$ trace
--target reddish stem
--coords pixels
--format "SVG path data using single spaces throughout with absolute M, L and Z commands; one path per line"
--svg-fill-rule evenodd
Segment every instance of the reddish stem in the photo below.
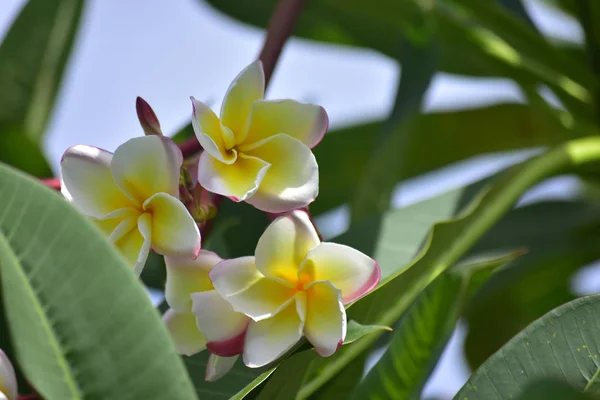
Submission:
M 48 187 L 55 190 L 60 190 L 61 186 L 60 179 L 58 178 L 43 178 L 45 179 L 41 179 L 41 182 Z

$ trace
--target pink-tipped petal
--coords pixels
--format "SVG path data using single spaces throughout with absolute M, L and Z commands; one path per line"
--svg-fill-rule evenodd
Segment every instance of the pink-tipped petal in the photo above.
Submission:
M 133 200 L 142 203 L 155 194 L 163 192 L 175 197 L 179 196 L 179 178 L 183 157 L 177 145 L 169 138 L 157 135 L 153 135 L 131 139 L 120 146 L 116 150 L 111 163 L 111 171 L 119 187 Z
M 191 356 L 205 349 L 206 347 L 206 340 L 202 334 L 197 328 L 194 315 L 191 313 L 180 313 L 172 309 L 168 309 L 163 316 L 163 320 L 173 340 L 177 352 L 187 356 Z
M 245 338 L 245 331 L 232 338 L 219 341 L 207 342 L 207 349 L 213 354 L 218 355 L 224 357 L 230 357 L 242 354 L 244 348 Z
M 254 262 L 254 257 L 243 257 L 220 262 L 210 273 L 210 277 L 217 292 L 232 305 L 233 309 L 246 315 L 257 321 L 268 318 L 278 312 L 282 306 L 294 296 L 295 290 L 293 286 L 288 286 L 274 280 L 264 277 L 257 269 Z
M 307 306 L 306 319 L 304 329 L 304 334 L 320 356 L 327 357 L 335 353 L 344 339 L 346 334 L 346 313 L 341 300 L 341 292 L 328 281 L 312 282 L 306 290 L 307 302 Z
M 243 358 L 245 365 L 251 368 L 261 367 L 274 361 L 280 357 L 293 347 L 301 339 L 304 326 L 304 315 L 299 315 L 298 311 L 305 307 L 296 306 L 297 301 L 306 301 L 302 296 L 297 296 L 292 299 L 276 314 L 272 317 L 258 322 L 251 322 L 246 333 L 246 342 L 244 347 Z
M 242 143 L 247 135 L 247 127 L 252 105 L 256 100 L 261 100 L 264 96 L 264 90 L 265 84 L 264 73 L 261 61 L 255 61 L 239 73 L 228 88 L 221 109 L 221 122 L 234 133 L 236 144 Z
M 8 400 L 17 400 L 17 382 L 15 372 L 13 367 L 10 361 L 4 352 L 0 348 L 0 399 L 3 393 Z
M 226 301 L 214 290 L 192 293 L 192 312 L 195 316 L 198 329 L 203 333 L 207 340 L 207 348 L 213 353 L 221 356 L 228 357 L 241 353 L 244 345 L 244 336 L 248 325 L 249 319 L 244 315 L 234 311 L 230 304 Z
M 95 147 L 83 145 L 77 145 L 69 148 L 64 154 L 60 165 L 61 183 L 61 190 L 64 196 L 89 217 L 101 218 L 114 211 L 121 208 L 135 207 L 135 203 L 124 194 L 115 182 L 110 169 L 111 161 L 113 157 L 112 153 Z
M 238 355 L 230 357 L 223 357 L 212 354 L 209 357 L 206 368 L 205 377 L 205 381 L 212 382 L 216 381 L 224 376 L 233 368 L 239 357 Z
M 328 117 L 326 112 L 322 107 L 311 104 L 303 103 L 292 100 L 261 100 L 254 103 L 252 107 L 249 127 L 247 136 L 244 143 L 248 145 L 255 143 L 277 134 L 283 133 L 299 140 L 311 149 L 321 141 L 328 127 Z
M 182 257 L 196 257 L 200 251 L 201 239 L 199 230 L 196 223 L 183 203 L 177 198 L 165 193 L 157 193 L 149 198 L 143 205 L 144 210 L 152 215 L 152 247 L 157 253 L 167 255 Z
M 377 263 L 371 258 L 357 250 L 344 245 L 324 242 L 309 251 L 299 273 L 311 281 L 329 281 L 342 292 L 343 303 L 347 304 L 356 300 L 375 288 L 380 278 L 380 271 Z
M 300 211 L 294 211 L 278 218 L 269 225 L 258 241 L 255 253 L 257 267 L 262 274 L 269 277 L 295 283 L 298 278 L 298 270 L 308 251 L 320 243 L 319 237 L 306 212 Z
M 255 157 L 239 154 L 237 160 L 232 164 L 226 164 L 219 161 L 205 152 L 200 155 L 198 170 L 198 180 L 200 185 L 209 191 L 215 193 L 242 201 L 253 195 L 257 190 L 270 166 L 268 163 Z
M 317 198 L 319 186 L 318 166 L 315 157 L 309 148 L 299 140 L 284 134 L 277 134 L 255 144 L 250 148 L 239 148 L 243 153 L 263 160 L 271 165 L 257 191 L 245 201 L 261 210 L 273 213 L 280 213 L 305 207 Z
M 209 276 L 210 269 L 223 260 L 216 254 L 206 250 L 201 250 L 197 258 L 187 257 L 183 257 L 165 256 L 166 272 L 165 298 L 170 307 L 180 312 L 191 312 L 192 308 L 191 293 L 213 290 L 213 286 Z

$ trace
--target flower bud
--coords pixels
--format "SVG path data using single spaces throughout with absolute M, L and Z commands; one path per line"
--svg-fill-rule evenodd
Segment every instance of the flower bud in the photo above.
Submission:
M 162 135 L 159 121 L 155 113 L 148 103 L 140 97 L 137 97 L 136 102 L 136 110 L 138 118 L 143 129 L 146 135 Z

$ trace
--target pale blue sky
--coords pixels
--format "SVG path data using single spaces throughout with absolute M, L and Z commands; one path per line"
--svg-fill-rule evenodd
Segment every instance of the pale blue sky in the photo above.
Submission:
M 69 145 L 85 143 L 113 150 L 125 140 L 142 134 L 134 108 L 136 95 L 144 97 L 155 109 L 165 132 L 172 133 L 188 122 L 191 114 L 189 95 L 208 102 L 218 109 L 223 95 L 232 78 L 258 55 L 264 32 L 237 23 L 218 14 L 198 0 L 165 1 L 155 0 L 89 0 L 78 41 L 46 140 L 46 153 L 55 171 L 62 154 Z M 400 69 L 395 62 L 374 52 L 313 43 L 294 39 L 285 48 L 268 93 L 269 98 L 289 98 L 320 103 L 329 113 L 332 127 L 348 125 L 355 122 L 384 117 L 390 110 Z M 499 79 L 469 79 L 439 75 L 426 96 L 427 109 L 450 109 L 503 100 L 518 101 L 522 98 L 517 86 Z M 509 158 L 498 156 L 463 163 L 446 171 L 408 182 L 394 203 L 405 205 L 484 176 L 520 159 L 524 155 L 513 155 Z M 426 394 L 451 398 L 469 375 L 461 351 L 464 329 L 458 329 L 427 387 Z M 581 42 L 582 30 L 573 20 L 551 13 L 538 2 L 528 1 L 528 6 L 536 23 L 548 34 Z M 2 36 L 25 0 L 2 0 L 0 7 L 0 36 Z M 564 192 L 565 185 L 573 185 L 572 181 L 562 180 L 557 184 L 543 186 L 537 193 L 553 195 Z M 334 215 L 331 235 L 344 226 L 344 210 Z

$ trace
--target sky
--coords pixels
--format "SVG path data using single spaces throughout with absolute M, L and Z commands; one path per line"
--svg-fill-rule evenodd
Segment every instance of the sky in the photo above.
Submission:
M 191 113 L 190 95 L 218 109 L 231 79 L 258 55 L 265 34 L 260 30 L 242 25 L 218 13 L 199 0 L 183 0 L 172 2 L 156 0 L 101 1 L 88 0 L 79 35 L 46 137 L 45 152 L 56 173 L 61 155 L 68 146 L 82 143 L 113 150 L 127 139 L 143 134 L 135 114 L 135 98 L 141 95 L 155 109 L 165 133 L 171 134 L 189 122 Z M 369 50 L 353 49 L 293 39 L 286 45 L 267 94 L 267 98 L 289 98 L 321 104 L 328 111 L 332 128 L 385 117 L 390 110 L 401 70 L 395 61 Z M 455 109 L 504 101 L 523 101 L 523 95 L 513 83 L 500 79 L 469 79 L 438 73 L 426 96 L 425 110 Z M 523 159 L 532 153 L 517 153 L 469 160 L 442 171 L 406 183 L 400 188 L 394 202 L 396 206 L 407 205 L 485 176 Z M 451 398 L 470 375 L 460 349 L 465 330 L 460 324 L 425 390 L 426 395 Z M 548 35 L 578 42 L 582 41 L 583 34 L 576 22 L 552 12 L 538 1 L 527 1 L 527 6 L 538 27 Z M 25 0 L 2 0 L 0 7 L 0 38 L 4 35 Z M 577 186 L 570 178 L 561 178 L 539 188 L 528 196 L 560 196 Z M 323 232 L 331 237 L 345 228 L 347 211 L 340 209 L 321 222 Z M 600 283 L 599 274 L 591 274 L 596 280 L 596 288 Z

